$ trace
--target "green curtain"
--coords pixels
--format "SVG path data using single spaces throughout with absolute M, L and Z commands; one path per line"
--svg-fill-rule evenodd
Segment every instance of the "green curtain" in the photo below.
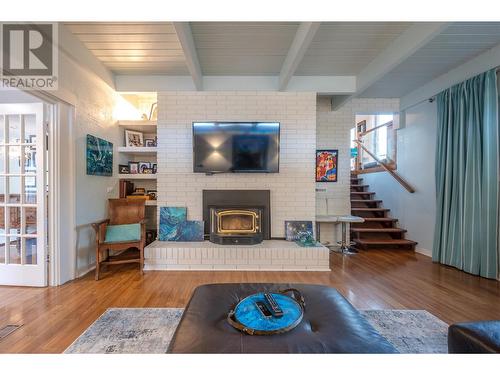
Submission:
M 493 69 L 454 86 L 438 94 L 437 99 L 438 121 L 436 159 L 435 171 L 436 175 L 436 221 L 433 250 L 433 261 L 449 265 L 473 274 L 489 278 L 496 278 L 498 273 L 498 253 L 499 175 L 499 145 L 498 94 L 496 70 Z

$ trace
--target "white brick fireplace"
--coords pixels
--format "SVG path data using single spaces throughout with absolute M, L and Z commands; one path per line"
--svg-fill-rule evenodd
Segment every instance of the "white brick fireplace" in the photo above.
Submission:
M 158 94 L 158 206 L 180 206 L 187 207 L 189 220 L 202 220 L 202 191 L 208 189 L 265 189 L 271 191 L 271 237 L 284 237 L 284 220 L 309 220 L 314 221 L 316 204 L 314 175 L 316 139 L 316 94 L 308 92 L 239 92 L 162 92 Z M 196 121 L 265 121 L 280 122 L 280 172 L 275 174 L 219 174 L 210 176 L 193 172 L 192 125 Z
M 158 94 L 158 206 L 176 206 L 187 207 L 188 220 L 203 220 L 203 190 L 270 190 L 271 239 L 256 245 L 219 245 L 209 242 L 155 242 L 147 247 L 145 253 L 145 270 L 281 270 L 329 271 L 329 250 L 324 246 L 304 248 L 293 242 L 272 239 L 285 237 L 285 220 L 315 220 L 316 198 L 314 177 L 316 140 L 316 93 L 254 92 L 163 92 Z M 280 158 L 279 173 L 225 174 L 207 175 L 193 172 L 192 123 L 207 121 L 259 121 L 280 123 Z

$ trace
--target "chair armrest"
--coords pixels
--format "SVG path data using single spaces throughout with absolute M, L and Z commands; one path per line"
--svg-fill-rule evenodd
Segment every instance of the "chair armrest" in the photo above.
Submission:
M 96 240 L 98 244 L 102 242 L 104 242 L 106 230 L 107 225 L 108 225 L 110 220 L 109 219 L 105 219 L 98 222 L 93 223 L 91 224 L 94 229 L 96 233 Z

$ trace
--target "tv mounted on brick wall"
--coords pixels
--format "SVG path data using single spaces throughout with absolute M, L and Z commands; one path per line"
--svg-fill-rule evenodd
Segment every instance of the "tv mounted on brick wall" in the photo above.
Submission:
M 276 122 L 193 122 L 193 171 L 201 173 L 279 173 L 279 158 L 280 124 Z

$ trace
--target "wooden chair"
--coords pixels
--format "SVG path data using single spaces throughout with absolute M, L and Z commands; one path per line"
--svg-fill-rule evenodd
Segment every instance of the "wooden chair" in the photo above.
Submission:
M 105 265 L 132 263 L 136 262 L 140 264 L 141 273 L 143 272 L 145 239 L 146 239 L 144 218 L 145 216 L 145 200 L 109 199 L 109 219 L 103 220 L 92 225 L 96 233 L 96 240 L 97 244 L 96 251 L 96 263 L 95 280 L 99 280 L 100 266 Z M 106 234 L 108 225 L 123 225 L 126 224 L 140 224 L 140 241 L 120 241 L 106 242 Z M 137 248 L 139 252 L 139 258 L 129 258 L 110 255 L 110 250 L 114 252 L 127 250 L 131 248 Z M 106 252 L 106 256 L 104 256 L 103 252 Z

